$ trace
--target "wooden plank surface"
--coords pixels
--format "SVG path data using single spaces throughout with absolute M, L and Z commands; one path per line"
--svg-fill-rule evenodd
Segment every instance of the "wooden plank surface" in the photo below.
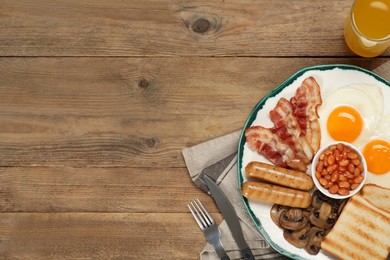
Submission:
M 65 0 L 52 1 L 40 0 L 35 1 L 21 0 L 0 0 L 0 55 L 7 56 L 212 56 L 352 56 L 343 40 L 343 24 L 352 1 L 335 1 L 309 0 L 299 1 L 249 0 L 229 1 L 205 0 L 189 2 L 181 0 L 167 1 L 149 0 L 145 1 Z
M 389 60 L 389 51 L 383 57 L 372 59 L 355 58 L 343 41 L 343 22 L 353 1 L 291 0 L 184 1 L 60 0 L 54 1 L 0 0 L 0 259 L 197 259 L 206 241 L 186 208 L 187 203 L 199 197 L 220 224 L 222 218 L 212 199 L 193 184 L 187 172 L 181 153 L 182 149 L 241 128 L 254 105 L 271 90 L 301 68 L 312 65 L 342 63 L 357 65 L 370 70 Z
M 211 212 L 219 212 L 210 200 L 209 196 L 199 189 L 195 188 L 185 168 L 83 168 L 19 167 L 2 167 L 0 171 L 0 212 L 78 212 L 149 213 L 188 213 L 187 204 L 196 198 L 200 198 Z
M 53 213 L 36 214 L 32 213 L 1 213 L 0 218 L 0 259 L 7 259 L 140 259 L 140 255 L 145 259 L 198 259 L 205 242 L 202 234 L 196 225 L 190 213 L 151 214 L 143 213 L 136 214 L 116 213 L 63 213 L 59 214 Z M 218 214 L 211 214 L 219 223 L 222 217 Z M 155 238 L 164 238 L 164 240 L 159 240 Z

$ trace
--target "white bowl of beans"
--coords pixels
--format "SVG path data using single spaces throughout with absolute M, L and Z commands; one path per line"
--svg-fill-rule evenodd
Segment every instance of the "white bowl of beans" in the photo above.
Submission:
M 344 199 L 352 196 L 360 191 L 366 179 L 367 169 L 367 165 L 364 157 L 358 149 L 349 143 L 340 141 L 331 143 L 321 148 L 314 157 L 311 167 L 312 178 L 317 188 L 326 196 L 337 199 Z

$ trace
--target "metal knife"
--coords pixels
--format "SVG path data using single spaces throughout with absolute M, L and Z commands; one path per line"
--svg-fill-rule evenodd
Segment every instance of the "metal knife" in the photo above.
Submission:
M 239 248 L 245 260 L 255 260 L 255 259 L 243 236 L 242 230 L 239 221 L 238 217 L 232 205 L 226 196 L 217 184 L 209 177 L 205 174 L 204 179 L 208 187 L 210 192 L 222 214 L 229 228 L 232 233 L 233 237 Z

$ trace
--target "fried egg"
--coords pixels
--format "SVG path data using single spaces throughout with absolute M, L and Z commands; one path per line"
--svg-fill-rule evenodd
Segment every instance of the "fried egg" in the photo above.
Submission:
M 388 114 L 383 116 L 377 128 L 374 132 L 372 136 L 368 139 L 366 143 L 361 149 L 364 156 L 366 160 L 368 169 L 368 173 L 366 183 L 373 183 L 383 187 L 387 187 L 390 188 L 390 131 L 389 133 L 390 125 L 390 114 Z
M 321 146 L 334 141 L 343 141 L 351 143 L 360 148 L 364 145 L 367 139 L 372 136 L 380 121 L 383 113 L 383 95 L 380 88 L 376 85 L 362 84 L 354 84 L 339 88 L 335 91 L 327 95 L 323 96 L 323 103 L 318 110 L 320 118 L 319 120 L 321 128 Z
M 384 107 L 382 90 L 378 86 L 365 84 L 354 84 L 340 88 L 328 95 L 323 95 L 323 105 L 318 109 L 321 132 L 321 146 L 334 141 L 345 141 L 353 144 L 362 152 L 367 162 L 368 168 L 366 183 L 371 183 L 390 188 L 390 134 L 388 129 L 390 129 L 390 115 L 383 115 Z

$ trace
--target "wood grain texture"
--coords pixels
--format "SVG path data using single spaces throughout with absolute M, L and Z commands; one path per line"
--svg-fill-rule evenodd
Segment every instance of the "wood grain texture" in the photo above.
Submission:
M 333 59 L 299 58 L 285 59 L 282 64 L 278 58 L 137 58 L 1 58 L 0 63 L 0 166 L 102 167 L 184 167 L 181 149 L 236 130 L 241 128 L 254 105 L 268 92 L 298 70 L 309 65 L 333 63 L 345 63 L 359 65 L 371 70 L 387 59 L 377 59 L 369 61 L 362 59 Z
M 199 259 L 199 253 L 204 246 L 205 240 L 190 213 L 142 214 L 110 213 L 105 214 L 85 213 L 63 213 L 59 214 L 53 213 L 2 213 L 0 219 L 0 259 L 7 259 L 128 259 L 184 259 Z M 219 223 L 222 217 L 218 214 L 211 214 Z
M 62 168 L 34 167 L 6 167 L 0 169 L 0 212 L 65 212 L 138 213 L 188 213 L 187 204 L 196 198 L 202 200 L 211 213 L 219 211 L 208 195 L 196 187 L 191 180 L 185 168 Z
M 0 259 L 197 259 L 206 241 L 185 205 L 199 197 L 220 224 L 222 218 L 212 198 L 196 187 L 189 177 L 181 153 L 182 149 L 241 128 L 254 105 L 271 90 L 301 68 L 312 65 L 342 63 L 357 65 L 370 70 L 389 60 L 389 51 L 382 58 L 368 59 L 355 58 L 345 45 L 342 34 L 344 19 L 353 1 L 287 0 L 188 1 L 184 0 L 161 1 L 85 0 L 0 0 Z
M 191 2 L 182 0 L 166 1 L 149 0 L 145 1 L 99 0 L 60 0 L 55 2 L 43 0 L 32 1 L 24 0 L 0 0 L 0 55 L 5 56 L 264 56 L 352 56 L 343 40 L 343 30 L 344 20 L 353 1 L 331 1 L 313 0 L 296 1 L 292 0 L 280 1 L 267 0 L 261 1 L 252 0 L 224 1 L 217 0 L 209 1 L 204 0 Z

